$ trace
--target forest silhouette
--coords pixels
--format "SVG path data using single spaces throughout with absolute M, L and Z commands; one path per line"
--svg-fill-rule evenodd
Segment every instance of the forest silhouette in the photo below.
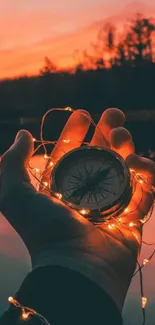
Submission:
M 83 52 L 78 51 L 74 54 L 75 58 L 75 68 L 71 71 L 60 71 L 53 61 L 49 58 L 45 56 L 45 64 L 40 70 L 37 76 L 30 77 L 26 76 L 1 81 L 1 90 L 0 94 L 1 104 L 1 124 L 3 124 L 3 130 L 6 126 L 6 120 L 12 123 L 16 119 L 31 118 L 34 122 L 41 119 L 44 112 L 53 107 L 60 107 L 71 106 L 74 108 L 84 108 L 91 112 L 94 116 L 98 116 L 102 111 L 108 107 L 117 107 L 133 116 L 137 114 L 137 120 L 155 120 L 155 87 L 154 83 L 155 77 L 155 23 L 154 19 L 145 17 L 138 13 L 122 34 L 110 23 L 105 25 L 99 30 L 96 42 L 91 44 L 89 49 L 87 49 Z

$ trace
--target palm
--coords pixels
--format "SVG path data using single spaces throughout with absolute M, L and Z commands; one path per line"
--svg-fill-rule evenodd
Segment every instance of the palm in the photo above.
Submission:
M 120 217 L 124 224 L 136 221 L 136 225 L 130 230 L 126 225 L 121 225 L 114 230 L 109 229 L 105 223 L 97 228 L 87 220 L 76 212 L 71 210 L 58 200 L 47 196 L 42 188 L 42 193 L 37 193 L 33 186 L 29 184 L 28 174 L 25 168 L 33 151 L 33 143 L 31 135 L 24 132 L 22 136 L 17 142 L 2 158 L 1 193 L 1 208 L 2 212 L 11 224 L 23 239 L 30 252 L 32 258 L 41 251 L 63 241 L 64 245 L 68 245 L 72 249 L 91 249 L 92 259 L 97 254 L 102 261 L 105 260 L 123 280 L 124 275 L 124 271 L 128 270 L 129 274 L 133 272 L 136 264 L 136 260 L 141 244 L 142 224 L 137 222 L 147 214 L 153 201 L 153 199 L 147 186 L 139 184 L 136 188 L 136 191 L 129 205 L 130 214 L 123 213 Z M 104 112 L 98 124 L 111 149 L 120 154 L 126 161 L 129 167 L 147 178 L 150 184 L 154 184 L 155 180 L 155 165 L 152 161 L 141 158 L 134 154 L 134 146 L 131 136 L 127 130 L 122 127 L 124 120 L 124 114 L 115 108 Z M 68 152 L 77 147 L 84 139 L 89 127 L 89 123 L 85 116 L 78 110 L 72 114 L 65 127 L 55 148 L 51 154 L 51 158 L 55 163 L 63 156 L 64 152 Z M 90 144 L 93 145 L 104 146 L 103 138 L 97 128 Z M 72 142 L 62 144 L 61 140 L 71 136 Z M 49 181 L 50 173 L 45 175 L 43 181 Z M 136 257 L 131 264 L 132 253 Z M 143 197 L 141 200 L 141 189 L 143 186 Z M 85 188 L 83 188 L 81 195 L 85 192 Z M 120 263 L 114 263 L 117 261 L 123 261 Z M 124 269 L 121 268 L 123 263 Z

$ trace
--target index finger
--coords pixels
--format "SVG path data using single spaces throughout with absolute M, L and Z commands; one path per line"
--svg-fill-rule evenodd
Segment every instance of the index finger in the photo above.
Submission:
M 74 111 L 70 117 L 69 118 L 58 140 L 56 145 L 52 151 L 50 155 L 50 160 L 48 160 L 43 174 L 41 182 L 49 184 L 50 176 L 51 172 L 52 166 L 56 164 L 63 155 L 76 148 L 80 147 L 88 131 L 90 124 L 90 114 L 85 110 L 80 109 L 75 111 Z M 43 186 L 41 185 L 39 190 L 43 192 Z M 48 168 L 50 163 L 51 167 L 51 168 Z

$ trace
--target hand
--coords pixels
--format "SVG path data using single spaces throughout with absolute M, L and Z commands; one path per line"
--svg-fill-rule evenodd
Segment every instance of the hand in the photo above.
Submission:
M 136 264 L 141 245 L 142 225 L 140 221 L 148 212 L 153 202 L 153 198 L 147 185 L 138 183 L 136 187 L 135 193 L 128 207 L 130 213 L 124 213 L 119 216 L 123 221 L 123 224 L 111 230 L 104 223 L 101 227 L 96 227 L 75 211 L 71 210 L 58 200 L 39 192 L 32 186 L 27 169 L 28 163 L 33 153 L 33 140 L 32 136 L 29 132 L 22 130 L 18 134 L 13 145 L 3 156 L 1 162 L 0 197 L 0 207 L 1 211 L 23 240 L 29 251 L 32 261 L 33 268 L 42 264 L 42 260 L 46 257 L 45 265 L 50 259 L 54 260 L 55 256 L 53 252 L 55 248 L 59 248 L 59 254 L 67 257 L 72 251 L 75 257 L 76 263 L 71 261 L 68 266 L 76 269 L 88 276 L 93 278 L 93 273 L 102 271 L 103 275 L 103 283 L 99 283 L 112 297 L 120 309 L 122 309 L 126 293 L 128 289 Z M 120 154 L 126 161 L 129 167 L 148 179 L 149 184 L 155 185 L 155 164 L 146 158 L 142 158 L 136 155 L 134 145 L 130 133 L 122 127 L 125 119 L 123 114 L 120 110 L 114 109 L 108 109 L 103 114 L 98 124 L 111 149 Z M 84 140 L 90 124 L 88 120 L 81 112 L 81 110 L 77 110 L 70 117 L 60 137 L 60 140 L 68 138 L 71 134 L 72 141 L 69 143 L 58 142 L 51 154 L 51 157 L 54 162 L 61 158 L 64 153 L 63 149 L 67 152 L 79 146 L 79 143 Z M 97 128 L 91 141 L 92 145 L 104 146 L 103 138 Z M 84 268 L 77 266 L 81 259 L 84 264 Z M 132 228 L 126 226 L 131 221 L 135 224 Z M 90 273 L 86 266 L 89 263 Z M 82 111 L 85 115 L 89 114 L 86 111 Z M 61 257 L 58 262 L 61 264 Z

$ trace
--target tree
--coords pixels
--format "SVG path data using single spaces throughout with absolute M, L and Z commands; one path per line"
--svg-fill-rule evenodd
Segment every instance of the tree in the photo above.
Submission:
M 105 28 L 106 35 L 105 40 L 103 39 L 105 42 L 105 51 L 108 52 L 109 60 L 110 67 L 114 65 L 115 59 L 115 53 L 116 49 L 115 40 L 115 35 L 116 29 L 114 25 L 108 23 L 105 27 L 104 30 Z
M 127 51 L 128 61 L 132 61 L 137 65 L 141 65 L 145 62 L 147 61 L 152 62 L 153 58 L 153 57 L 152 35 L 155 30 L 155 25 L 153 19 L 148 18 L 144 18 L 142 15 L 138 14 L 136 18 L 132 23 L 130 26 L 129 32 L 127 34 L 124 43 L 126 47 Z
M 47 75 L 53 73 L 51 72 L 56 72 L 57 70 L 57 66 L 47 57 L 44 58 L 45 63 L 43 67 L 40 71 L 40 75 Z

